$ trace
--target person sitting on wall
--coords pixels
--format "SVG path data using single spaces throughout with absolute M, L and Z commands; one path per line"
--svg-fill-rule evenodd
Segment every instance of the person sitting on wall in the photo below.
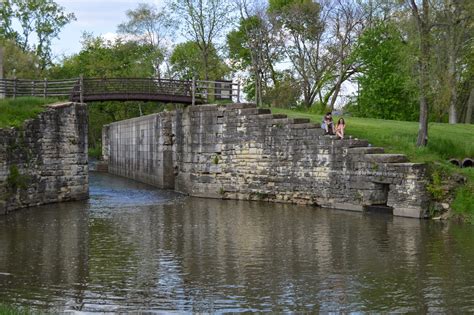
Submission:
M 321 128 L 325 130 L 325 134 L 328 135 L 334 135 L 334 126 L 331 112 L 328 112 L 324 117 L 321 126 Z
M 341 116 L 338 121 L 336 127 L 336 134 L 341 140 L 344 139 L 344 135 L 345 123 L 344 119 Z

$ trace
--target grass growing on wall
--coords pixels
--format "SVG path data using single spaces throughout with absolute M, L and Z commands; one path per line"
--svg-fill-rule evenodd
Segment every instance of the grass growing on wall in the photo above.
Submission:
M 19 308 L 7 305 L 0 304 L 0 314 L 5 315 L 28 315 L 33 313 L 28 310 L 23 308 Z
M 467 183 L 456 191 L 455 197 L 452 207 L 458 213 L 474 220 L 474 169 L 456 167 L 448 163 L 447 159 L 454 158 L 461 160 L 467 157 L 474 158 L 474 125 L 459 124 L 453 125 L 442 123 L 429 123 L 429 137 L 428 146 L 423 148 L 417 148 L 416 143 L 418 128 L 418 122 L 397 121 L 354 117 L 344 117 L 346 122 L 346 134 L 357 138 L 369 140 L 372 146 L 384 147 L 386 153 L 405 153 L 411 161 L 429 163 L 438 171 L 450 174 L 460 174 L 467 178 Z M 312 122 L 321 123 L 322 115 L 314 114 L 279 108 L 272 108 L 272 113 L 286 114 L 290 117 L 298 117 L 309 118 Z M 339 117 L 335 117 L 335 123 Z
M 0 99 L 0 128 L 11 127 L 18 127 L 22 125 L 24 121 L 28 119 L 35 118 L 38 114 L 44 110 L 44 105 L 53 103 L 57 101 L 57 99 L 50 98 L 26 97 L 20 97 L 15 99 L 10 98 L 4 99 Z

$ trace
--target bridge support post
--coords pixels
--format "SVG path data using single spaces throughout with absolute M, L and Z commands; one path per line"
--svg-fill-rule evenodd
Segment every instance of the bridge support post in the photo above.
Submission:
M 195 100 L 196 80 L 194 76 L 192 79 L 191 94 L 192 92 L 192 106 L 196 105 L 195 104 Z
M 47 96 L 48 81 L 47 78 L 44 78 L 43 94 L 43 97 L 46 98 Z
M 237 83 L 237 103 L 240 103 L 240 79 Z
M 17 91 L 17 79 L 15 75 L 14 79 L 13 94 L 13 99 L 17 98 L 16 97 Z
M 82 105 L 83 101 L 83 76 L 81 73 L 79 80 L 79 96 L 80 102 Z

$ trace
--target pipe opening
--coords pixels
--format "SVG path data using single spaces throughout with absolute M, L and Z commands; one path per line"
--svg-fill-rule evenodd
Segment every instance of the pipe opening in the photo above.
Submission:
M 456 159 L 449 159 L 448 162 L 456 166 L 461 167 L 461 161 L 460 161 Z
M 469 158 L 465 158 L 462 162 L 462 167 L 465 168 L 469 167 L 473 167 L 473 159 Z

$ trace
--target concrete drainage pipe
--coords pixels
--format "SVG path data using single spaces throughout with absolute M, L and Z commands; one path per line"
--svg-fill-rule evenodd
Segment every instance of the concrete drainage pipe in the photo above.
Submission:
M 449 159 L 448 162 L 456 166 L 461 167 L 461 161 L 457 159 Z
M 471 158 L 465 158 L 462 162 L 461 166 L 464 168 L 471 167 L 473 167 L 473 159 Z

